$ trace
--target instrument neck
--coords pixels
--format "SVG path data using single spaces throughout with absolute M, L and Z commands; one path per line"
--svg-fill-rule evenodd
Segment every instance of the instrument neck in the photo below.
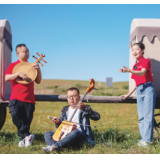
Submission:
M 43 59 L 43 56 L 42 56 L 33 63 L 31 64 L 33 65 L 37 63 Z
M 75 114 L 78 109 L 77 106 L 71 117 L 69 120 L 70 123 L 73 118 Z M 87 94 L 87 92 L 85 92 L 85 93 L 82 97 L 78 103 L 83 101 L 85 97 Z
M 39 60 L 37 60 L 33 63 L 31 64 L 33 65 L 39 62 Z

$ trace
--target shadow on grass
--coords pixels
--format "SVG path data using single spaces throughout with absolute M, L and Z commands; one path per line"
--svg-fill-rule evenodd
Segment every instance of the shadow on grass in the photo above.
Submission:
M 35 141 L 41 142 L 45 142 L 44 138 L 44 134 L 40 133 L 35 133 Z
M 132 130 L 127 130 L 121 131 L 118 129 L 107 129 L 103 131 L 93 130 L 93 134 L 96 142 L 99 143 L 101 143 L 109 140 L 110 141 L 120 143 L 124 141 L 127 141 L 131 139 L 136 139 L 134 138 L 138 139 L 140 137 L 136 135 L 135 134 Z M 0 140 L 2 139 L 6 141 L 14 141 L 15 139 L 17 140 L 19 138 L 17 134 L 13 132 L 9 132 L 3 131 L 5 132 L 0 132 Z M 42 133 L 38 133 L 34 132 L 36 133 L 32 133 L 35 134 L 35 141 L 43 142 L 45 141 L 44 138 L 44 134 Z
M 18 138 L 17 134 L 13 132 L 0 132 L 0 141 L 2 141 L 2 140 L 6 142 L 7 141 L 12 141 Z
M 20 137 L 16 134 L 18 133 L 3 131 L 5 132 L 0 132 L 0 143 L 5 142 L 13 142 L 18 143 L 20 141 Z M 44 134 L 40 133 L 32 133 L 35 134 L 35 141 L 41 142 L 45 142 L 44 138 Z
M 129 148 L 134 145 L 138 143 L 136 142 L 140 139 L 140 135 L 139 132 L 134 132 L 131 130 L 125 130 L 121 131 L 118 129 L 107 129 L 105 130 L 101 132 L 100 132 L 96 130 L 93 131 L 93 132 L 95 139 L 96 144 L 103 144 L 107 146 L 112 146 L 113 144 L 116 145 L 116 144 L 122 146 L 122 148 Z
M 123 147 L 121 148 L 129 148 L 134 145 L 136 144 L 140 137 L 139 133 L 138 132 L 134 132 L 131 130 L 127 130 L 121 131 L 117 129 L 107 129 L 103 131 L 93 130 L 93 132 L 95 140 L 95 144 L 97 145 L 110 146 L 117 144 L 118 145 Z M 17 134 L 12 132 L 8 132 L 4 131 L 5 132 L 0 132 L 0 144 L 5 144 L 6 142 L 15 144 L 19 142 L 19 138 Z M 79 152 L 80 149 L 83 153 L 85 149 L 92 148 L 92 146 L 90 146 L 86 143 L 84 143 L 79 147 L 74 146 L 62 149 L 59 153 L 63 152 L 64 153 L 72 152 L 73 153 Z M 37 146 L 46 145 L 44 138 L 44 134 L 40 132 L 35 132 L 32 134 L 35 134 L 35 139 L 33 145 Z

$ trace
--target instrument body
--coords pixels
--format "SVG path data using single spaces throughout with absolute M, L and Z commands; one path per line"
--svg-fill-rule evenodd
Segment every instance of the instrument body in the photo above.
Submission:
M 73 122 L 63 121 L 56 131 L 54 135 L 52 137 L 53 140 L 58 141 L 61 139 L 62 139 L 69 133 L 74 130 L 76 130 L 77 127 Z
M 58 141 L 62 139 L 69 133 L 74 130 L 76 130 L 77 126 L 72 122 L 71 121 L 76 112 L 78 108 L 76 108 L 74 112 L 68 122 L 67 120 L 62 121 L 62 122 L 52 137 L 52 138 L 54 141 Z M 92 79 L 90 79 L 90 82 L 91 86 L 86 89 L 86 91 L 83 96 L 81 100 L 80 101 L 82 102 L 86 95 L 90 92 L 91 92 L 94 87 L 95 83 L 96 82 Z
M 37 76 L 37 70 L 34 68 L 33 67 L 32 63 L 28 62 L 20 62 L 22 63 L 18 63 L 14 68 L 12 72 L 13 74 L 19 72 L 25 73 L 26 75 L 29 79 L 29 81 L 24 81 L 23 79 L 19 78 L 16 79 L 17 82 L 23 84 L 28 84 L 35 80 Z
M 39 59 L 34 56 L 32 57 L 36 58 L 36 61 L 33 63 L 27 62 L 23 62 L 19 63 L 14 67 L 12 72 L 13 74 L 18 72 L 22 72 L 23 73 L 27 75 L 25 76 L 27 76 L 29 80 L 27 81 L 22 80 L 24 79 L 18 78 L 16 80 L 17 82 L 23 84 L 28 84 L 32 82 L 36 79 L 37 75 L 37 71 L 34 67 L 33 69 L 33 65 L 39 62 L 41 65 L 42 67 L 43 65 L 44 64 L 40 63 L 41 60 L 46 63 L 47 63 L 44 59 L 43 61 L 43 57 L 45 57 L 45 55 L 43 54 L 41 54 L 41 57 L 38 53 L 38 52 L 35 53 L 39 56 L 40 56 Z

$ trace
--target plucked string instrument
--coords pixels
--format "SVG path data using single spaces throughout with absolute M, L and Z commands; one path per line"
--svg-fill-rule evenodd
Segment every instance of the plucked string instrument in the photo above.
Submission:
M 38 58 L 37 59 L 34 55 L 33 57 L 37 60 L 33 63 L 27 62 L 23 62 L 19 63 L 14 67 L 12 72 L 13 74 L 19 72 L 26 74 L 26 76 L 27 76 L 29 80 L 27 81 L 26 81 L 19 77 L 16 79 L 17 82 L 23 84 L 28 84 L 32 82 L 36 79 L 37 75 L 37 71 L 34 67 L 33 69 L 33 65 L 39 62 L 42 67 L 44 65 L 40 62 L 41 60 L 46 63 L 48 63 L 44 60 L 42 59 L 46 56 L 44 54 L 40 54 L 42 55 L 40 56 L 37 51 L 36 54 L 40 57 Z

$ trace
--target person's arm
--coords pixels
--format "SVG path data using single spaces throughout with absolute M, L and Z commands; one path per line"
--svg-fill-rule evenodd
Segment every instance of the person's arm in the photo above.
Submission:
M 19 76 L 19 74 L 17 73 L 13 74 L 6 74 L 5 76 L 5 80 L 6 82 L 9 81 L 17 79 Z
M 100 114 L 97 112 L 93 110 L 92 109 L 89 105 L 86 105 L 83 110 L 85 112 L 85 116 L 86 115 L 92 120 L 99 120 L 100 118 Z
M 123 73 L 128 72 L 129 72 L 136 75 L 143 76 L 147 71 L 147 69 L 146 68 L 142 68 L 141 71 L 136 71 L 128 68 L 124 66 L 123 65 L 124 68 L 118 70 L 121 72 L 125 72 Z
M 132 94 L 136 89 L 136 84 L 134 80 L 134 83 L 130 92 L 126 95 L 121 95 L 120 98 L 122 98 L 124 100 Z
M 58 128 L 62 122 L 64 120 L 62 114 L 64 113 L 61 112 L 60 118 L 57 118 L 56 116 L 57 121 L 58 120 L 56 124 L 55 122 L 55 127 Z
M 99 113 L 91 109 L 92 108 L 88 105 L 84 105 L 83 102 L 79 102 L 77 106 L 77 107 L 83 111 L 84 113 L 85 111 L 85 115 L 87 115 L 90 119 L 95 120 L 99 120 L 100 118 L 100 117 Z
M 37 71 L 37 76 L 35 80 L 36 83 L 39 84 L 40 84 L 40 83 L 42 79 L 41 71 L 39 66 L 38 63 L 34 65 L 33 64 L 33 69 L 34 67 Z
M 19 72 L 12 74 L 6 74 L 5 77 L 5 81 L 11 81 L 17 79 L 19 77 L 26 81 L 28 81 L 28 76 L 27 78 L 26 74 Z

